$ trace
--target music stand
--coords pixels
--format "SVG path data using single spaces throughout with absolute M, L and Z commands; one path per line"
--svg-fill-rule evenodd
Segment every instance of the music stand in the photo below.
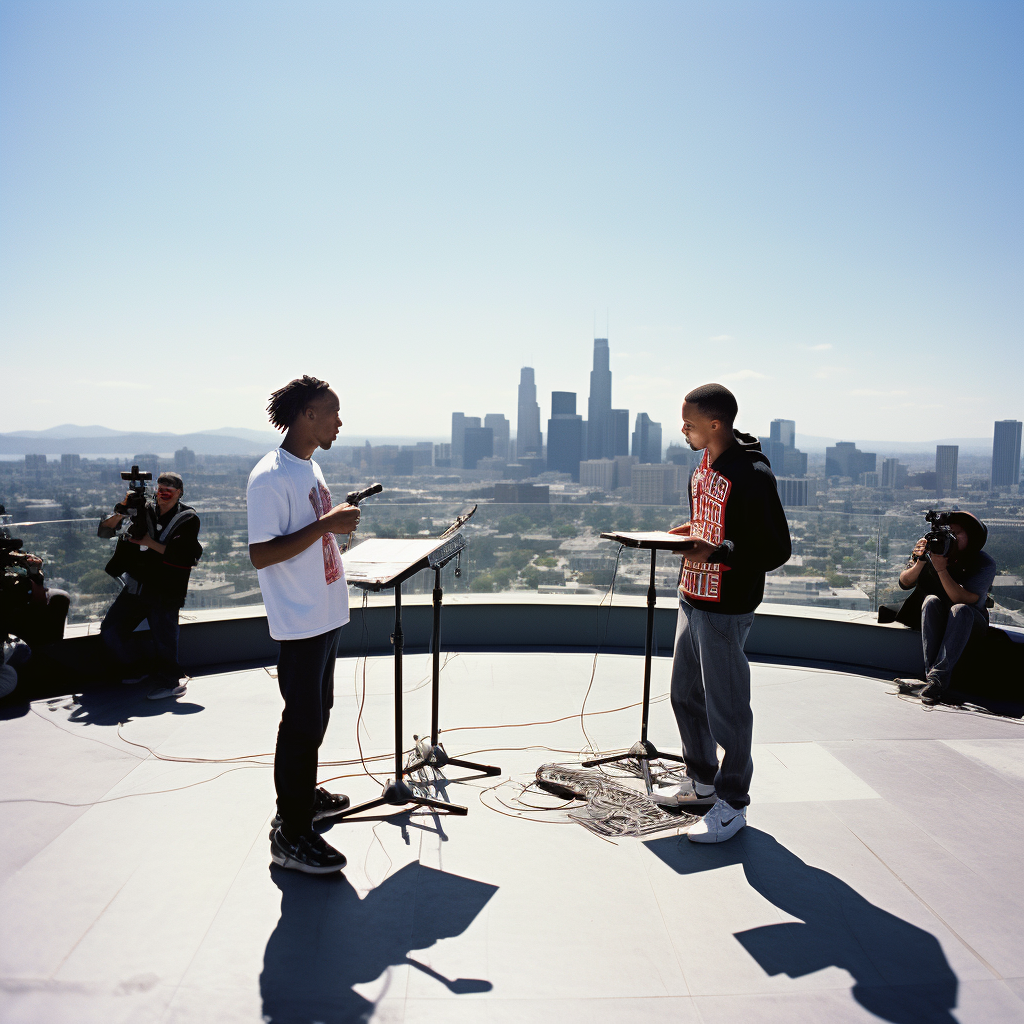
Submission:
M 651 671 L 653 648 L 654 615 L 656 600 L 655 574 L 657 550 L 683 552 L 693 545 L 688 537 L 659 532 L 616 532 L 600 534 L 601 538 L 615 541 L 624 546 L 650 550 L 651 556 L 649 588 L 647 594 L 647 612 L 644 680 L 640 739 L 624 754 L 582 761 L 582 767 L 588 768 L 615 762 L 632 759 L 639 760 L 647 793 L 651 794 L 653 790 L 649 764 L 651 760 L 660 759 L 685 763 L 684 757 L 661 752 L 647 739 L 649 711 Z
M 441 571 L 445 562 L 434 566 L 435 578 L 432 594 L 433 613 L 432 630 L 432 693 L 431 734 L 429 742 L 425 739 L 419 739 L 415 746 L 421 760 L 404 769 L 407 775 L 428 766 L 439 772 L 447 764 L 474 770 L 485 776 L 496 776 L 501 774 L 500 767 L 481 764 L 449 756 L 438 739 L 439 727 L 440 627 L 442 598 Z
M 458 815 L 467 815 L 468 808 L 443 800 L 417 795 L 402 779 L 409 772 L 402 765 L 403 703 L 403 668 L 404 634 L 402 626 L 402 605 L 401 584 L 424 569 L 434 567 L 438 576 L 442 567 L 459 554 L 465 545 L 464 537 L 459 533 L 445 539 L 421 538 L 405 540 L 376 538 L 367 540 L 342 556 L 347 582 L 363 590 L 375 592 L 393 589 L 395 605 L 395 627 L 391 638 L 394 649 L 395 709 L 395 778 L 387 782 L 380 797 L 353 806 L 331 817 L 336 820 L 386 804 L 401 806 L 410 804 L 430 807 Z M 438 683 L 435 675 L 435 694 Z

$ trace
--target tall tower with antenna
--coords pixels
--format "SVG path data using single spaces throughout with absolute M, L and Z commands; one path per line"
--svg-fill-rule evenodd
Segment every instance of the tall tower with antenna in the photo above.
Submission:
M 542 443 L 540 427 L 540 409 L 536 399 L 536 387 L 533 368 L 523 367 L 521 371 L 521 378 L 518 390 L 517 449 L 517 457 L 528 455 L 542 455 Z
M 607 338 L 594 338 L 593 367 L 590 374 L 590 390 L 588 402 L 587 447 L 587 459 L 607 458 L 615 456 L 611 413 L 612 405 L 612 376 L 609 366 L 609 347 Z

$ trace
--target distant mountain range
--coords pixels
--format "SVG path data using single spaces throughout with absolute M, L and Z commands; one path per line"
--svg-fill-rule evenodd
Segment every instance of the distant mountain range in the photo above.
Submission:
M 927 441 L 909 441 L 861 440 L 849 437 L 833 438 L 796 433 L 796 447 L 801 450 L 811 452 L 823 452 L 828 447 L 833 446 L 839 441 L 854 441 L 860 450 L 888 457 L 892 457 L 901 454 L 915 454 L 934 453 L 936 445 L 958 445 L 962 455 L 992 454 L 993 438 L 950 438 Z
M 199 455 L 224 455 L 259 456 L 279 445 L 282 435 L 276 432 L 231 427 L 181 434 L 115 430 L 100 426 L 83 426 L 66 424 L 39 431 L 18 431 L 0 434 L 0 457 L 6 456 L 79 454 L 87 456 L 130 457 L 136 454 L 152 454 L 167 456 L 186 446 Z M 410 444 L 435 439 L 418 437 L 351 437 L 339 436 L 336 445 L 341 446 L 362 446 L 368 441 L 372 444 Z
M 97 425 L 87 426 L 64 424 L 44 430 L 34 431 L 26 430 L 0 434 L 0 456 L 23 456 L 27 454 L 109 456 L 129 457 L 135 454 L 149 453 L 166 456 L 183 447 L 188 447 L 198 455 L 262 455 L 280 443 L 281 435 L 273 431 L 228 427 L 183 434 L 117 430 Z M 933 453 L 936 445 L 958 445 L 962 455 L 992 454 L 992 438 L 951 438 L 932 441 L 877 441 L 798 434 L 796 438 L 797 447 L 803 451 L 820 453 L 840 440 L 854 440 L 860 449 L 886 457 L 902 454 L 918 454 Z M 426 441 L 437 442 L 441 438 L 402 436 L 342 436 L 335 442 L 339 446 L 362 446 L 368 441 L 372 444 L 408 445 Z

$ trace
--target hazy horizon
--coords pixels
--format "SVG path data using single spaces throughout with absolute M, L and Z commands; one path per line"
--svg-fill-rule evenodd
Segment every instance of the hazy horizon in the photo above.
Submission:
M 447 437 L 452 412 L 514 416 L 520 367 L 535 367 L 544 428 L 552 390 L 576 391 L 585 409 L 593 336 L 609 336 L 614 407 L 647 412 L 674 439 L 682 394 L 712 379 L 736 391 L 742 428 L 762 433 L 774 417 L 793 419 L 804 434 L 827 437 L 985 437 L 996 419 L 1024 419 L 1024 193 L 1024 7 L 1016 2 L 796 3 L 474 3 L 145 5 L 59 1 L 0 6 L 0 208 L 6 240 L 0 258 L 6 383 L 0 432 L 101 419 L 183 434 L 224 425 L 265 431 L 268 393 L 303 371 L 328 379 L 341 396 L 345 431 L 355 435 Z

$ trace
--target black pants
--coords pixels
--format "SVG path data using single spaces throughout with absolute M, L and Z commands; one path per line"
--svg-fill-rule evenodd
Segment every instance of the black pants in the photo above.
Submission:
M 342 626 L 334 630 L 308 639 L 282 641 L 278 665 L 278 682 L 285 704 L 278 732 L 274 769 L 278 809 L 286 835 L 293 840 L 312 831 L 319 749 L 327 729 L 333 702 L 333 677 Z

